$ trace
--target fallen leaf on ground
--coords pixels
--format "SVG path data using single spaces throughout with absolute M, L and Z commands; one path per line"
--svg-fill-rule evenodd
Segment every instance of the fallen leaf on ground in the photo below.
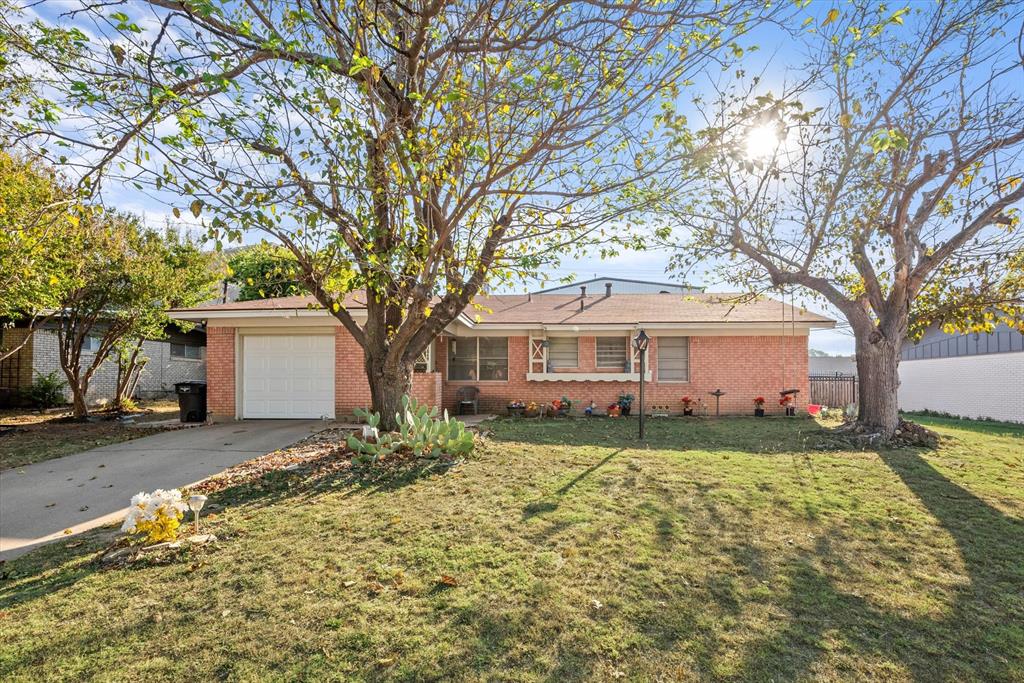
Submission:
M 443 585 L 453 587 L 458 586 L 458 582 L 456 578 L 449 575 L 442 575 L 439 580 L 439 583 Z

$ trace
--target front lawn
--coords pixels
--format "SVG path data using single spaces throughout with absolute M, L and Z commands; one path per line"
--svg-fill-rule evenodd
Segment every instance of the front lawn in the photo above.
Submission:
M 102 535 L 88 535 L 39 550 L 0 568 L 0 680 L 136 679 L 159 680 L 690 680 L 1024 680 L 1024 427 L 991 433 L 955 422 L 935 425 L 944 438 L 939 450 L 819 451 L 823 427 L 804 419 L 651 420 L 645 448 L 635 442 L 636 420 L 597 420 L 499 421 L 477 456 L 448 472 L 360 479 L 337 469 L 277 471 L 210 496 L 219 507 L 209 525 L 222 539 L 218 546 L 190 549 L 167 563 L 109 569 L 95 562 Z
M 0 470 L 18 467 L 145 436 L 161 431 L 162 427 L 145 425 L 178 417 L 178 401 L 164 400 L 159 401 L 140 402 L 139 408 L 147 412 L 134 420 L 135 427 L 115 420 L 82 423 L 69 421 L 70 410 L 43 413 L 25 410 L 0 410 Z

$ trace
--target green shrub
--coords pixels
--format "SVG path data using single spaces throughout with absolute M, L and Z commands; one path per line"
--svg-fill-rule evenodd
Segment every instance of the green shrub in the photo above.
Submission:
M 408 396 L 402 396 L 403 413 L 396 413 L 398 432 L 378 434 L 375 442 L 361 439 L 355 435 L 348 436 L 347 445 L 358 454 L 354 460 L 358 464 L 369 464 L 402 448 L 408 448 L 418 457 L 437 458 L 443 455 L 450 456 L 466 455 L 472 452 L 475 444 L 473 435 L 461 421 L 450 419 L 446 410 L 439 420 L 437 407 L 427 408 Z M 355 414 L 373 429 L 380 423 L 380 414 L 357 408 Z
M 67 383 L 57 375 L 61 372 L 56 370 L 46 375 L 37 372 L 37 377 L 29 388 L 22 390 L 22 395 L 26 402 L 38 410 L 43 410 L 65 404 L 65 399 L 63 390 Z

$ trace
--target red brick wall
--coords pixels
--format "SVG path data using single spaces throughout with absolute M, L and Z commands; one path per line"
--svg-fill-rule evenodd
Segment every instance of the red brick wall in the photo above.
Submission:
M 235 394 L 235 329 L 230 327 L 207 327 L 206 365 L 207 369 L 207 409 L 213 413 L 214 419 L 218 421 L 231 420 L 236 417 Z
M 648 356 L 652 381 L 645 384 L 646 402 L 649 407 L 667 406 L 670 413 L 682 411 L 681 397 L 685 395 L 705 401 L 713 414 L 714 398 L 707 393 L 720 387 L 726 393 L 721 400 L 722 413 L 752 413 L 754 396 L 763 395 L 768 401 L 766 408 L 769 413 L 783 413 L 777 401 L 779 390 L 791 388 L 800 388 L 794 405 L 805 407 L 809 396 L 807 336 L 696 336 L 690 338 L 690 381 L 683 383 L 658 382 L 657 377 L 657 337 L 652 339 Z M 527 382 L 529 338 L 525 336 L 509 337 L 509 381 L 445 381 L 447 370 L 447 338 L 440 338 L 435 345 L 435 372 L 414 375 L 413 395 L 419 400 L 431 404 L 440 403 L 451 411 L 457 406 L 456 393 L 460 386 L 473 385 L 481 389 L 481 411 L 503 412 L 508 402 L 515 400 L 546 402 L 566 396 L 576 401 L 580 409 L 594 399 L 600 413 L 622 393 L 639 394 L 638 382 Z M 232 419 L 235 414 L 235 354 L 234 328 L 210 327 L 207 339 L 208 377 L 208 402 L 217 419 Z M 370 394 L 365 374 L 362 350 L 349 333 L 339 326 L 335 335 L 336 365 L 335 389 L 337 418 L 351 415 L 354 408 L 369 406 Z M 580 337 L 579 372 L 615 372 L 596 369 L 596 337 Z
M 794 404 L 801 407 L 806 405 L 809 392 L 807 347 L 807 337 L 747 336 L 706 336 L 690 338 L 690 382 L 658 382 L 657 377 L 657 338 L 652 339 L 648 354 L 648 363 L 652 380 L 645 385 L 645 401 L 648 407 L 665 406 L 674 414 L 682 411 L 681 398 L 685 395 L 708 402 L 710 413 L 714 412 L 714 398 L 707 393 L 720 388 L 727 394 L 721 397 L 721 412 L 735 414 L 753 413 L 753 397 L 763 395 L 768 401 L 766 409 L 769 414 L 783 412 L 777 401 L 779 390 L 800 388 Z M 527 381 L 528 337 L 509 337 L 509 378 L 507 382 L 444 381 L 444 406 L 453 411 L 457 405 L 456 392 L 460 386 L 473 385 L 480 388 L 481 411 L 503 412 L 508 402 L 515 400 L 546 402 L 566 396 L 574 400 L 580 409 L 594 400 L 600 413 L 622 393 L 639 394 L 639 382 L 569 382 Z M 595 372 L 595 337 L 580 337 L 580 372 Z M 447 340 L 440 339 L 436 349 L 436 368 L 446 374 Z
M 335 335 L 335 409 L 337 418 L 349 417 L 355 408 L 367 408 L 370 404 L 370 392 L 366 374 L 363 350 L 347 330 L 338 326 Z
M 335 378 L 335 397 L 336 417 L 341 418 L 350 416 L 355 408 L 365 408 L 370 406 L 371 400 L 369 385 L 366 376 L 363 350 L 346 329 L 337 326 L 335 338 L 336 373 Z M 436 372 L 431 373 L 415 373 L 413 380 L 413 395 L 418 401 L 433 405 L 438 404 L 440 397 L 441 375 Z

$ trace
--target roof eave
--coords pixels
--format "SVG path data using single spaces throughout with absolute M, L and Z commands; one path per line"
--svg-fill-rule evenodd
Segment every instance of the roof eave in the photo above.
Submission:
M 189 309 L 173 310 L 168 313 L 173 320 L 199 321 L 225 319 L 266 318 L 306 318 L 333 317 L 324 309 L 290 308 L 262 309 Z M 360 309 L 349 310 L 354 317 L 362 317 L 366 312 Z

